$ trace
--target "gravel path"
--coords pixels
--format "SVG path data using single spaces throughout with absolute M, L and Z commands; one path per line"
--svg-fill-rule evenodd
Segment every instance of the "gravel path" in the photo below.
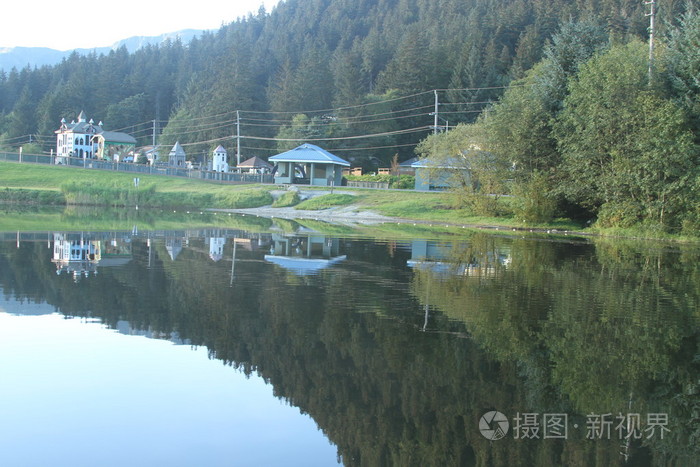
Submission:
M 357 206 L 341 206 L 329 208 L 321 210 L 298 210 L 293 207 L 278 208 L 274 208 L 270 206 L 262 206 L 264 207 L 240 209 L 215 209 L 215 211 L 222 212 L 227 212 L 273 218 L 298 219 L 314 219 L 339 223 L 367 224 L 387 222 L 397 222 L 397 219 L 381 215 L 371 211 L 359 209 Z M 299 190 L 299 194 L 302 200 L 303 200 L 332 193 L 330 190 Z M 286 190 L 275 190 L 270 193 L 276 198 L 286 192 Z M 335 189 L 333 194 L 349 194 L 354 195 L 354 192 Z

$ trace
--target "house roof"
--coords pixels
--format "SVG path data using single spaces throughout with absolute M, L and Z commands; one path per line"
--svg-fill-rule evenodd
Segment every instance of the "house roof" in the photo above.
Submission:
M 227 154 L 227 152 L 225 148 L 221 145 L 219 145 L 214 151 L 214 153 L 222 153 Z
M 467 169 L 464 163 L 460 163 L 460 161 L 453 157 L 451 157 L 445 160 L 434 160 L 427 158 L 418 159 L 410 165 L 410 167 L 417 168 L 444 169 L 456 169 L 463 170 Z
M 186 154 L 184 150 L 180 144 L 178 140 L 171 150 L 169 154 L 169 156 L 181 156 L 185 158 Z
M 125 133 L 108 131 L 104 131 L 99 135 L 103 137 L 106 143 L 131 144 L 136 144 L 136 139 L 130 135 Z
M 80 111 L 77 122 L 73 121 L 68 125 L 64 119 L 61 120 L 61 128 L 55 131 L 56 134 L 69 133 L 95 135 L 103 137 L 105 142 L 121 144 L 136 144 L 136 139 L 130 135 L 125 133 L 103 130 L 101 121 L 97 126 L 91 118 L 88 122 L 84 111 Z
M 404 167 L 412 167 L 412 164 L 418 161 L 418 157 L 414 157 L 400 163 L 399 166 Z
M 327 151 L 317 146 L 307 143 L 293 149 L 271 157 L 267 161 L 274 162 L 287 162 L 310 163 L 320 163 L 340 165 L 349 167 L 350 163 L 339 157 L 334 155 Z
M 99 134 L 103 132 L 103 131 L 100 125 L 96 125 L 92 122 L 86 122 L 82 120 L 76 123 L 74 121 L 67 125 L 63 119 L 61 129 L 55 131 L 56 134 L 63 133 L 95 134 Z
M 271 164 L 257 156 L 248 159 L 242 162 L 238 165 L 239 168 L 243 167 L 244 168 L 272 168 Z

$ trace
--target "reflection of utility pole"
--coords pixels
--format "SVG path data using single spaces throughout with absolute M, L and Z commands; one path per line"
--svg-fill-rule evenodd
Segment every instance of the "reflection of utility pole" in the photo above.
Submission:
M 234 237 L 233 245 L 232 266 L 231 270 L 230 285 L 231 287 L 233 284 L 236 259 L 236 253 L 237 243 Z
M 424 307 L 424 322 L 422 330 L 422 331 L 426 332 L 428 323 L 429 315 L 429 310 L 430 304 L 429 306 L 430 290 L 430 282 L 429 277 L 426 281 L 426 303 Z M 428 274 L 426 274 L 427 278 Z
M 635 431 L 637 427 L 634 425 L 634 421 L 630 419 L 631 410 L 633 399 L 633 393 L 631 390 L 629 398 L 626 425 L 626 442 L 619 447 L 623 450 L 620 453 L 623 457 L 626 463 L 628 461 L 630 453 L 631 441 L 632 437 L 635 436 L 634 430 Z
M 656 0 L 648 0 L 650 1 L 645 1 L 645 5 L 649 5 L 650 9 L 646 16 L 650 17 L 649 36 L 649 56 L 648 71 L 648 75 L 649 85 L 652 81 L 653 65 L 654 58 L 653 54 L 654 50 L 655 19 L 656 13 Z

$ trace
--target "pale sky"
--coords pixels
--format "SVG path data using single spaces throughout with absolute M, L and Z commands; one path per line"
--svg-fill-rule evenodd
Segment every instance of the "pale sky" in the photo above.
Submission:
M 255 14 L 263 4 L 268 12 L 281 0 L 198 0 L 190 2 L 177 2 L 161 0 L 137 0 L 70 2 L 60 2 L 44 0 L 14 2 L 3 7 L 0 16 L 0 48 L 21 46 L 28 47 L 47 47 L 59 50 L 110 46 L 117 41 L 134 36 L 155 36 L 184 29 L 217 29 L 251 12 Z

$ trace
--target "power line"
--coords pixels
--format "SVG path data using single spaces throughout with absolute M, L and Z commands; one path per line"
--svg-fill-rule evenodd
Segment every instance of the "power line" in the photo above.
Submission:
M 155 142 L 156 127 L 159 123 L 161 135 L 164 122 L 169 128 L 169 133 L 180 136 L 185 136 L 200 133 L 227 132 L 226 136 L 181 144 L 186 147 L 226 141 L 237 138 L 233 134 L 235 125 L 249 129 L 258 128 L 267 128 L 271 129 L 291 126 L 292 120 L 275 118 L 274 116 L 306 114 L 319 116 L 330 115 L 334 117 L 331 121 L 324 121 L 318 125 L 328 128 L 338 127 L 347 128 L 360 125 L 367 125 L 387 121 L 397 121 L 421 118 L 434 114 L 422 111 L 432 108 L 434 105 L 413 105 L 406 108 L 397 108 L 389 110 L 379 109 L 377 113 L 370 110 L 373 106 L 385 106 L 389 104 L 404 101 L 415 103 L 417 99 L 430 95 L 436 95 L 440 92 L 459 92 L 504 89 L 514 86 L 500 86 L 446 89 L 438 89 L 361 104 L 325 109 L 282 111 L 237 110 L 189 118 L 185 121 L 152 120 L 138 123 L 112 131 L 122 131 L 129 130 L 137 137 L 141 138 L 152 134 Z M 322 141 L 346 141 L 369 138 L 395 136 L 413 134 L 431 129 L 435 129 L 437 125 L 433 125 L 351 136 L 319 138 L 280 138 L 237 134 L 240 139 L 277 142 Z M 454 107 L 463 106 L 487 106 L 494 101 L 470 101 L 468 102 L 440 102 L 439 107 L 450 105 L 452 110 L 439 110 L 442 115 L 454 115 L 480 113 L 480 109 L 460 109 Z M 28 135 L 3 140 L 3 144 L 15 144 L 27 139 Z M 52 136 L 33 135 L 42 144 L 52 140 Z M 367 149 L 379 149 L 411 146 L 411 143 L 392 146 L 376 146 Z M 345 111 L 365 109 L 361 115 L 342 115 Z M 361 148 L 344 148 L 341 150 L 361 150 Z

